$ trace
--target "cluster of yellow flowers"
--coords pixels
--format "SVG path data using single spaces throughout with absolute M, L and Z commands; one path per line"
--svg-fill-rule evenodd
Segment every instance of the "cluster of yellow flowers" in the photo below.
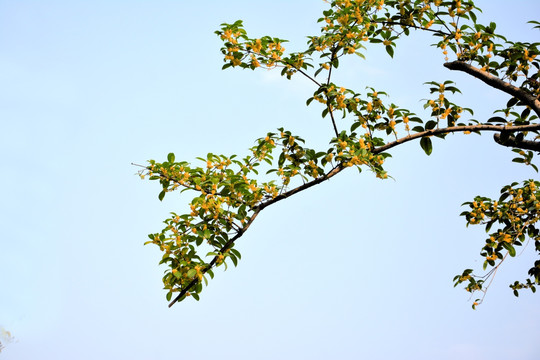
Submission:
M 269 53 L 268 55 L 269 59 L 265 65 L 269 68 L 275 67 L 277 62 L 279 62 L 282 58 L 283 52 L 284 54 L 285 49 L 280 43 L 276 43 L 272 42 L 268 44 L 268 49 Z
M 468 4 L 464 7 L 461 1 L 457 0 L 459 1 L 452 2 L 450 6 L 448 8 L 448 14 L 452 17 L 460 16 L 464 15 L 469 12 L 473 9 L 472 5 Z M 436 0 L 435 3 L 437 6 L 441 4 L 441 1 Z
M 163 192 L 169 192 L 181 187 L 199 192 L 190 205 L 190 213 L 180 216 L 175 214 L 166 221 L 167 226 L 163 229 L 161 234 L 152 234 L 150 243 L 156 244 L 165 253 L 163 262 L 168 262 L 171 270 L 163 279 L 165 286 L 171 293 L 176 292 L 188 285 L 194 279 L 201 279 L 208 266 L 194 251 L 194 246 L 206 243 L 218 251 L 224 244 L 228 237 L 227 233 L 241 228 L 249 218 L 247 211 L 266 199 L 274 198 L 279 194 L 280 188 L 271 182 L 259 185 L 256 180 L 247 178 L 246 174 L 254 169 L 254 159 L 263 159 L 268 156 L 258 152 L 256 157 L 248 157 L 242 162 L 223 156 L 209 155 L 205 162 L 206 169 L 189 167 L 186 163 L 176 163 L 172 161 L 161 164 L 151 163 L 145 174 L 154 180 L 160 180 L 164 187 Z M 274 140 L 267 137 L 269 141 L 259 148 L 264 150 L 266 146 L 274 146 Z M 240 168 L 234 172 L 230 166 L 234 164 Z
M 473 210 L 470 213 L 470 219 L 468 220 L 470 224 L 477 224 L 484 220 L 485 216 L 485 211 L 489 208 L 489 204 L 482 202 L 484 201 L 473 201 L 472 206 Z M 495 208 L 496 206 L 498 204 L 495 204 Z
M 461 117 L 461 113 L 463 112 L 463 108 L 452 103 L 446 98 L 445 93 L 447 90 L 445 83 L 438 84 L 438 91 L 439 93 L 437 99 L 431 99 L 426 101 L 426 107 L 430 107 L 432 111 L 432 115 L 437 119 L 437 125 L 441 119 L 442 120 L 447 119 L 449 115 L 452 115 L 453 121 L 448 121 L 448 126 L 453 126 L 455 121 Z M 434 91 L 433 87 L 431 91 Z
M 540 201 L 536 200 L 540 194 L 538 187 L 540 183 L 532 180 L 523 183 L 522 187 L 517 187 L 517 182 L 502 189 L 501 199 L 497 201 L 479 197 L 469 204 L 471 211 L 462 213 L 467 219 L 468 224 L 485 224 L 488 231 L 493 224 L 501 224 L 505 226 L 491 233 L 480 253 L 485 257 L 484 270 L 487 265 L 498 267 L 505 258 L 504 251 L 511 256 L 516 256 L 515 246 L 521 246 L 527 235 L 538 243 L 540 239 L 537 233 L 530 230 L 535 228 L 535 223 L 540 220 Z M 467 273 L 458 278 L 458 282 L 469 280 L 468 291 L 481 290 L 481 282 L 477 283 L 474 279 L 466 278 Z M 495 262 L 495 260 L 501 260 L 498 266 Z
M 231 24 L 222 24 L 222 30 L 216 32 L 225 43 L 225 45 L 222 49 L 225 61 L 231 66 L 235 67 L 238 66 L 256 68 L 262 66 L 269 68 L 275 67 L 282 62 L 285 49 L 282 45 L 280 41 L 268 37 L 252 39 L 248 39 L 242 27 L 241 21 Z M 304 65 L 302 59 L 298 64 L 300 66 Z M 245 58 L 249 59 L 249 62 L 244 63 Z
M 472 292 L 471 293 L 475 291 L 482 290 L 482 287 L 480 283 L 476 282 L 472 282 L 470 283 L 469 283 L 465 290 L 468 292 Z M 473 306 L 475 306 L 479 304 L 479 302 L 475 301 L 473 304 Z M 468 280 L 469 280 L 473 279 L 469 277 Z
M 526 61 L 531 62 L 537 57 L 537 54 L 530 55 L 529 52 L 529 50 L 525 48 L 524 50 L 523 48 L 523 57 Z
M 252 43 L 247 45 L 246 47 L 247 49 L 251 49 L 255 54 L 259 54 L 261 52 L 262 48 L 262 43 L 261 39 L 255 39 Z
M 345 88 L 341 87 L 337 90 L 336 99 L 335 97 L 336 104 L 336 108 L 339 109 L 343 109 L 347 106 L 346 105 L 344 101 L 346 97 L 344 93 L 345 93 Z
M 353 138 L 337 139 L 335 143 L 336 159 L 343 167 L 350 167 L 355 166 L 359 167 L 365 165 L 369 167 L 375 173 L 377 178 L 385 179 L 388 177 L 387 172 L 382 168 L 385 158 L 382 154 L 372 154 L 373 144 L 369 132 L 355 139 Z
M 240 49 L 239 47 L 228 47 L 227 49 L 227 53 L 224 58 L 229 61 L 230 61 L 233 66 L 237 66 L 241 64 L 242 62 L 241 58 L 239 58 L 234 54 L 239 53 Z
M 241 34 L 241 32 L 237 32 L 239 31 L 233 33 L 233 30 L 231 29 L 226 29 L 220 36 L 222 40 L 224 40 L 229 42 L 233 44 L 237 44 L 238 42 L 238 38 Z

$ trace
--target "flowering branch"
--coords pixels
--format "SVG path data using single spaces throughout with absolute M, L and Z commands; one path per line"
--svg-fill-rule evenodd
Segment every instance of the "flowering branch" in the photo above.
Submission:
M 232 238 L 220 249 L 219 254 L 223 254 L 234 245 L 235 241 L 242 237 L 247 230 L 261 211 L 267 207 L 279 201 L 287 198 L 311 187 L 327 180 L 336 175 L 345 168 L 341 166 L 336 166 L 332 170 L 316 179 L 284 193 L 254 208 L 255 211 L 243 228 L 239 229 L 236 235 Z M 168 306 L 170 308 L 178 301 L 184 297 L 188 292 L 192 288 L 200 281 L 198 278 L 194 278 L 186 287 L 185 286 Z M 204 274 L 213 267 L 218 262 L 219 255 L 216 255 L 200 273 Z
M 381 153 L 396 146 L 412 140 L 424 137 L 455 132 L 476 131 L 494 131 L 501 132 L 505 131 L 510 132 L 540 130 L 540 123 L 533 125 L 527 125 L 510 127 L 506 126 L 488 125 L 479 125 L 459 126 L 447 128 L 433 129 L 407 136 L 373 149 L 371 153 L 376 154 Z M 327 173 L 315 179 L 281 194 L 253 208 L 254 213 L 246 224 L 242 228 L 238 229 L 237 234 L 233 237 L 220 249 L 219 254 L 223 254 L 234 245 L 235 241 L 242 237 L 254 221 L 258 214 L 267 207 L 301 192 L 332 178 L 346 168 L 341 165 L 337 165 Z M 169 307 L 171 307 L 188 293 L 190 289 L 200 281 L 198 278 L 194 278 L 188 285 L 181 290 L 174 300 L 170 302 Z M 201 272 L 203 274 L 215 266 L 220 255 L 216 255 Z M 532 150 L 537 150 L 540 146 L 537 142 L 530 141 L 526 143 L 533 143 L 536 147 Z

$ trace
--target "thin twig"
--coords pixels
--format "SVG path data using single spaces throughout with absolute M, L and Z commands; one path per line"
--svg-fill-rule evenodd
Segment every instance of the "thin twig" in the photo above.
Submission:
M 294 68 L 303 75 L 313 82 L 318 86 L 319 86 L 320 88 L 321 84 L 313 78 L 307 74 L 302 70 L 298 68 L 293 65 Z
M 334 117 L 332 108 L 331 107 L 331 103 L 330 105 L 327 101 L 327 108 L 328 108 L 332 123 L 336 136 L 337 138 L 339 135 L 339 134 Z
M 336 137 L 340 136 L 339 135 L 339 132 L 333 115 L 333 111 L 331 106 L 330 99 L 328 95 L 328 88 L 327 88 L 325 93 L 326 95 L 327 100 L 326 104 L 332 123 L 335 133 Z M 331 78 L 333 63 L 336 54 L 337 48 L 333 48 L 330 59 L 330 66 L 328 74 L 327 83 L 327 87 L 329 86 Z

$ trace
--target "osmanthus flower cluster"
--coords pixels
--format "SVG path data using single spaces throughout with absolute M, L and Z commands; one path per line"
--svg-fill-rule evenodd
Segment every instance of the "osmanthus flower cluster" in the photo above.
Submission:
M 466 269 L 463 273 L 454 278 L 456 287 L 459 283 L 467 282 L 466 290 L 472 292 L 483 289 L 485 279 L 494 274 L 508 255 L 515 257 L 517 253 L 516 247 L 526 246 L 530 242 L 534 242 L 535 249 L 540 253 L 540 231 L 536 225 L 540 218 L 540 182 L 532 180 L 526 180 L 520 188 L 516 182 L 504 187 L 498 200 L 493 201 L 489 198 L 478 196 L 473 201 L 462 204 L 470 207 L 472 211 L 465 211 L 460 215 L 465 216 L 468 225 L 475 225 L 480 224 L 485 225 L 486 230 L 489 234 L 481 253 L 485 260 L 483 266 L 484 271 L 489 266 L 493 268 L 483 277 L 473 277 L 473 269 Z M 535 284 L 540 283 L 540 260 L 537 260 L 528 272 L 529 278 L 524 282 L 515 281 L 510 287 L 514 290 L 514 295 L 519 296 L 518 289 L 528 288 L 536 292 Z M 489 233 L 494 224 L 500 226 L 496 231 Z M 473 307 L 482 302 L 483 298 L 475 300 Z
M 278 133 L 268 133 L 265 138 L 258 139 L 258 145 L 251 149 L 251 154 L 240 161 L 234 156 L 208 154 L 206 159 L 199 158 L 206 165 L 192 168 L 187 162 L 176 162 L 174 153 L 170 153 L 166 162 L 158 163 L 152 160 L 147 168 L 140 173 L 142 178 L 149 176 L 149 180 L 159 180 L 162 190 L 158 196 L 161 201 L 169 191 L 191 191 L 197 194 L 191 201 L 189 213 L 178 215 L 174 212 L 165 222 L 166 226 L 161 232 L 149 235 L 150 240 L 144 244 L 156 244 L 164 254 L 160 263 L 169 267 L 163 278 L 168 301 L 176 291 L 180 293 L 179 301 L 191 295 L 197 300 L 202 289 L 202 282 L 207 282 L 206 274 L 213 278 L 213 266 L 225 265 L 229 258 L 235 266 L 242 255 L 234 248 L 235 242 L 247 229 L 258 214 L 266 207 L 318 182 L 325 180 L 344 168 L 355 166 L 361 171 L 361 166 L 367 166 L 383 179 L 387 176 L 382 167 L 386 154 L 375 154 L 368 150 L 373 147 L 373 142 L 365 136 L 347 136 L 343 134 L 332 141 L 333 146 L 323 153 L 303 146 L 304 140 L 280 128 Z M 261 182 L 255 178 L 264 167 L 273 180 Z M 212 259 L 207 262 L 199 255 L 204 250 Z M 281 149 L 277 161 L 273 161 L 275 148 Z M 302 184 L 290 189 L 291 181 Z
M 411 0 L 337 0 L 329 3 L 329 7 L 318 20 L 321 25 L 321 34 L 309 36 L 306 49 L 302 52 L 286 53 L 286 40 L 269 36 L 249 37 L 240 20 L 230 24 L 222 24 L 217 34 L 223 42 L 224 68 L 259 69 L 278 69 L 283 77 L 304 76 L 314 84 L 314 94 L 306 100 L 307 105 L 320 104 L 323 117 L 331 124 L 328 149 L 312 149 L 305 147 L 303 139 L 283 129 L 259 139 L 246 158 L 209 154 L 198 167 L 185 162 L 176 162 L 172 153 L 164 163 L 151 162 L 140 174 L 161 182 L 160 200 L 168 193 L 177 190 L 195 193 L 188 212 L 181 215 L 172 214 L 162 232 L 150 235 L 150 241 L 164 252 L 161 262 L 168 266 L 163 279 L 169 300 L 178 293 L 170 305 L 190 295 L 197 299 L 207 276 L 213 277 L 213 268 L 231 261 L 236 265 L 241 254 L 233 247 L 262 210 L 275 203 L 329 179 L 349 167 L 369 168 L 381 179 L 389 177 L 382 165 L 390 150 L 406 142 L 418 139 L 423 150 L 429 155 L 432 151 L 432 137 L 444 138 L 450 133 L 493 132 L 496 143 L 512 148 L 519 155 L 513 161 L 536 167 L 532 162 L 534 153 L 539 151 L 540 82 L 539 43 L 510 42 L 495 32 L 496 24 L 483 25 L 477 22 L 477 8 L 473 1 Z M 452 81 L 428 81 L 430 96 L 424 103 L 425 114 L 420 116 L 390 101 L 388 93 L 360 83 L 363 93 L 332 82 L 332 75 L 338 70 L 341 58 L 353 54 L 365 57 L 368 44 L 381 45 L 392 58 L 401 37 L 412 36 L 419 32 L 431 33 L 447 69 L 463 72 L 507 94 L 509 100 L 494 111 L 495 116 L 484 120 L 462 119 L 464 114 L 473 115 L 473 111 L 451 101 L 452 94 L 460 91 Z M 538 215 L 536 182 L 530 181 L 521 189 L 516 188 L 516 184 L 503 188 L 503 196 L 496 202 L 480 197 L 470 204 L 472 211 L 464 213 L 469 224 L 500 225 L 480 253 L 495 270 L 508 254 L 515 255 L 515 248 L 532 238 L 539 252 L 536 222 Z M 467 291 L 486 290 L 482 285 L 495 271 L 480 279 L 468 270 L 454 279 L 458 283 L 468 281 Z M 534 291 L 534 283 L 538 283 L 538 270 L 530 270 L 532 281 L 512 284 L 513 289 L 529 288 Z M 347 121 L 335 121 L 338 114 Z M 532 21 L 534 28 L 540 28 L 540 23 Z

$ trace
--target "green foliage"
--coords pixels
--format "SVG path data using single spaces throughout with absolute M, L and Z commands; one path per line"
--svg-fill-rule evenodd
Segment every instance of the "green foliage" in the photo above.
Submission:
M 461 215 L 465 217 L 468 225 L 474 225 L 483 224 L 489 234 L 480 255 L 485 258 L 483 269 L 492 268 L 483 278 L 491 276 L 508 256 L 515 257 L 517 253 L 516 248 L 526 245 L 530 241 L 534 242 L 535 249 L 540 252 L 540 232 L 536 225 L 540 218 L 540 200 L 536 199 L 540 196 L 540 182 L 532 180 L 524 181 L 522 186 L 518 188 L 518 183 L 513 183 L 502 188 L 500 198 L 494 201 L 489 198 L 478 196 L 472 201 L 462 204 L 469 207 L 472 211 L 464 211 Z M 540 280 L 540 261 L 536 261 L 528 273 L 532 279 L 527 279 L 525 284 L 516 281 L 511 287 L 518 297 L 518 289 L 529 288 L 534 292 L 536 291 L 534 284 L 538 284 Z M 483 280 L 478 280 L 468 272 L 454 278 L 455 285 L 468 281 L 466 290 L 471 292 L 482 289 Z M 500 227 L 495 231 L 491 230 L 494 225 Z
M 406 142 L 418 139 L 424 152 L 429 156 L 433 150 L 432 136 L 443 138 L 450 132 L 476 133 L 497 131 L 499 144 L 512 147 L 519 156 L 513 161 L 532 166 L 534 151 L 540 151 L 536 139 L 539 135 L 540 97 L 538 43 L 511 42 L 495 33 L 496 23 L 478 24 L 474 1 L 410 0 L 342 0 L 332 2 L 320 19 L 322 33 L 309 37 L 305 51 L 287 54 L 284 46 L 286 40 L 269 36 L 250 38 L 239 20 L 231 24 L 224 23 L 216 33 L 223 42 L 224 69 L 237 67 L 254 70 L 258 68 L 277 69 L 289 80 L 300 73 L 314 84 L 313 96 L 307 99 L 306 105 L 320 104 L 322 118 L 327 118 L 334 130 L 327 149 L 312 149 L 305 147 L 303 139 L 281 128 L 259 139 L 246 158 L 211 154 L 199 159 L 204 165 L 196 166 L 177 160 L 172 152 L 162 164 L 151 160 L 141 174 L 161 183 L 160 201 L 172 191 L 190 192 L 194 195 L 189 212 L 179 215 L 173 213 L 160 233 L 151 234 L 149 243 L 157 245 L 164 253 L 161 263 L 169 266 L 163 278 L 168 300 L 178 293 L 173 303 L 192 295 L 197 301 L 207 276 L 214 277 L 213 268 L 231 262 L 236 266 L 241 256 L 234 246 L 262 210 L 275 203 L 332 177 L 349 167 L 370 169 L 379 179 L 389 177 L 383 166 L 389 150 Z M 366 43 L 383 46 L 390 57 L 394 56 L 400 37 L 413 35 L 416 31 L 424 31 L 433 35 L 449 69 L 463 71 L 510 95 L 509 101 L 494 112 L 502 114 L 483 121 L 461 119 L 464 114 L 474 115 L 472 109 L 464 108 L 451 101 L 452 95 L 461 92 L 451 80 L 428 82 L 430 98 L 424 100 L 425 115 L 421 117 L 388 100 L 388 94 L 370 87 L 363 93 L 332 83 L 332 74 L 338 70 L 341 58 L 353 54 L 365 57 Z M 498 202 L 480 196 L 466 204 L 472 209 L 463 213 L 469 224 L 485 224 L 488 231 L 495 223 L 502 227 L 491 234 L 480 254 L 485 258 L 484 268 L 496 269 L 507 256 L 514 257 L 526 238 L 533 240 L 540 251 L 536 222 L 538 218 L 537 182 L 530 180 L 518 189 L 516 183 L 505 187 Z M 483 277 L 476 277 L 470 268 L 454 278 L 455 285 L 468 281 L 467 291 L 485 291 L 484 280 L 494 274 L 493 270 Z M 529 287 L 534 293 L 540 266 L 538 261 L 529 273 L 533 281 L 511 284 L 513 291 Z M 335 118 L 339 114 L 350 122 L 346 129 L 338 129 Z

